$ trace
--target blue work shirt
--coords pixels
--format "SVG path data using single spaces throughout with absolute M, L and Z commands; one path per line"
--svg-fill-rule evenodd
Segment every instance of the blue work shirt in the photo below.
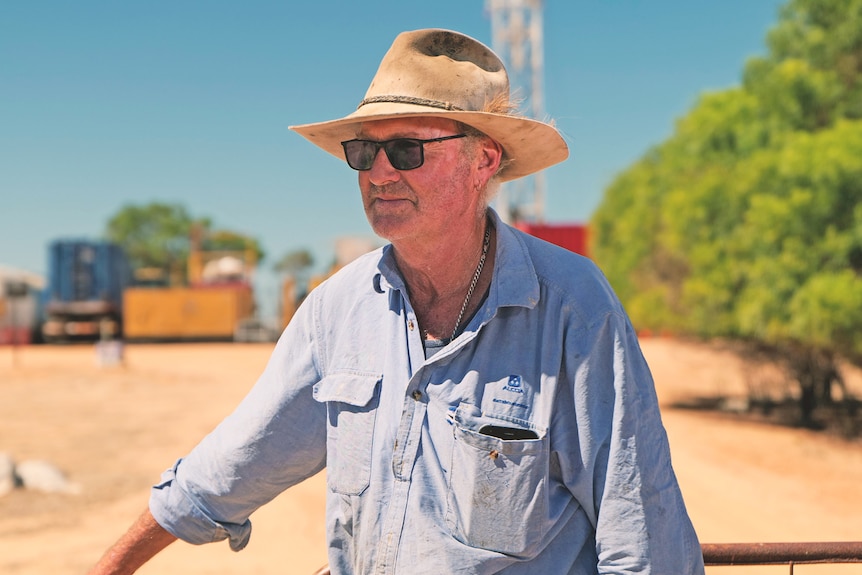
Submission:
M 497 236 L 494 276 L 487 297 L 462 334 L 427 360 L 421 332 L 389 246 L 363 256 L 327 280 L 308 296 L 280 339 L 262 376 L 241 404 L 187 456 L 167 471 L 153 489 L 149 507 L 158 522 L 175 536 L 196 544 L 228 538 L 236 551 L 245 546 L 251 533 L 250 514 L 283 491 L 326 468 L 328 489 L 326 521 L 332 574 L 546 574 L 643 573 L 684 575 L 703 572 L 701 550 L 672 469 L 668 441 L 661 421 L 653 381 L 628 319 L 602 274 L 589 260 L 508 227 L 494 214 Z

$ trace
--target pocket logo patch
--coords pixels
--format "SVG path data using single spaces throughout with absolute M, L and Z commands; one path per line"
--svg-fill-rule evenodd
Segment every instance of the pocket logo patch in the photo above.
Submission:
M 503 388 L 503 390 L 515 393 L 523 394 L 522 381 L 520 375 L 510 375 L 507 384 Z

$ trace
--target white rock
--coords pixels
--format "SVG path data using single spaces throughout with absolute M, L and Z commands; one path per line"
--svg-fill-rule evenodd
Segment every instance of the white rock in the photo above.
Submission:
M 50 462 L 42 460 L 26 460 L 19 463 L 15 468 L 15 472 L 22 486 L 26 489 L 48 493 L 55 493 L 78 494 L 81 490 L 80 486 L 69 481 L 63 472 Z

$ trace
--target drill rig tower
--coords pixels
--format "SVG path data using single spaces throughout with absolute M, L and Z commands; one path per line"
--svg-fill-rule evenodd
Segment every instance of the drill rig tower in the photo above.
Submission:
M 515 100 L 521 100 L 520 111 L 535 119 L 544 119 L 543 85 L 543 43 L 542 0 L 486 0 L 486 7 L 490 14 L 492 27 L 492 47 L 506 64 L 509 74 L 512 93 Z M 502 185 L 496 202 L 497 211 L 504 220 L 510 222 L 525 221 L 542 222 L 544 218 L 545 173 L 540 173 Z

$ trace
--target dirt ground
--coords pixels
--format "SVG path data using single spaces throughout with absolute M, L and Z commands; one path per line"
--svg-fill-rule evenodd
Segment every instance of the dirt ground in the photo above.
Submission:
M 44 494 L 19 490 L 0 498 L 0 574 L 82 574 L 146 506 L 149 487 L 176 458 L 183 455 L 240 400 L 263 368 L 272 345 L 266 344 L 127 345 L 123 365 L 100 366 L 93 346 L 0 348 L 0 452 L 10 453 L 16 461 L 41 458 L 57 464 L 83 489 L 79 495 Z M 655 376 L 676 470 L 690 512 L 702 542 L 861 541 L 862 533 L 862 445 L 804 431 L 736 420 L 725 416 L 670 407 L 674 402 L 701 395 L 743 395 L 744 389 L 742 362 L 726 350 L 666 339 L 644 339 L 641 344 Z M 197 547 L 177 542 L 139 572 L 145 575 L 287 574 L 309 575 L 326 562 L 323 522 L 324 478 L 322 474 L 284 494 L 252 517 L 254 532 L 247 550 L 233 554 L 225 543 Z M 796 566 L 796 575 L 862 573 L 862 565 Z M 708 568 L 708 574 L 788 573 L 787 566 Z

